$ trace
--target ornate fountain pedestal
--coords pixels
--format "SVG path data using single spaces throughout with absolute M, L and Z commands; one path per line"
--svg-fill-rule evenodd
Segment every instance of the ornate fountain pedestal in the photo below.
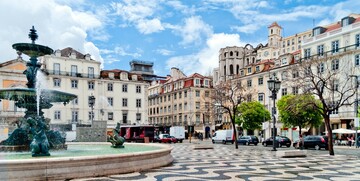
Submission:
M 54 53 L 52 49 L 46 46 L 35 44 L 35 41 L 38 37 L 33 26 L 30 30 L 29 37 L 32 41 L 32 43 L 19 43 L 13 44 L 13 48 L 20 52 L 30 56 L 30 61 L 26 63 L 27 68 L 24 72 L 27 78 L 27 88 L 18 88 L 0 89 L 0 99 L 4 99 L 14 101 L 17 107 L 26 109 L 24 118 L 22 126 L 20 126 L 10 135 L 8 139 L 0 143 L 0 150 L 13 151 L 18 151 L 31 148 L 32 156 L 50 156 L 49 149 L 56 147 L 62 147 L 66 148 L 65 144 L 65 138 L 62 138 L 60 134 L 55 133 L 48 129 L 48 124 L 43 115 L 42 109 L 48 109 L 52 107 L 52 102 L 61 102 L 65 105 L 71 100 L 77 97 L 76 95 L 53 90 L 38 90 L 36 86 L 39 82 L 37 79 L 37 75 L 40 70 L 41 65 L 38 61 L 37 57 Z

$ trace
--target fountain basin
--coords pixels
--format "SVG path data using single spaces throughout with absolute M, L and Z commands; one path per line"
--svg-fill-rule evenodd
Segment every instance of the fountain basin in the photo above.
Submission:
M 7 180 L 63 180 L 79 178 L 96 177 L 117 174 L 135 172 L 168 165 L 173 162 L 173 158 L 171 154 L 172 147 L 168 145 L 156 144 L 134 143 L 126 143 L 125 146 L 131 146 L 135 145 L 141 147 L 157 147 L 158 149 L 147 151 L 143 151 L 128 153 L 111 154 L 82 156 L 50 157 L 40 157 L 25 159 L 7 159 L 5 160 L 0 158 L 0 178 Z M 72 144 L 86 144 L 84 143 L 67 143 L 70 150 Z M 110 143 L 94 143 L 97 145 L 104 144 L 110 147 Z

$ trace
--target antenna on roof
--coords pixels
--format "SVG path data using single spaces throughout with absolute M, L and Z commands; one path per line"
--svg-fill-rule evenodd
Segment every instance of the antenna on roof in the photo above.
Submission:
M 315 19 L 313 19 L 313 27 L 315 27 Z

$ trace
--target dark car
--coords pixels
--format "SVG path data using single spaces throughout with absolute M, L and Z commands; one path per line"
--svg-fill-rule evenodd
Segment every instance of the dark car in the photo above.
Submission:
M 290 147 L 291 145 L 291 141 L 288 137 L 282 136 L 276 136 L 276 145 L 277 143 L 279 144 L 278 147 L 287 146 L 285 147 Z M 262 145 L 266 147 L 266 146 L 273 145 L 273 137 L 271 137 L 262 142 Z
M 308 148 L 314 148 L 318 150 L 320 150 L 322 148 L 328 149 L 328 138 L 327 136 L 313 135 L 309 135 L 304 138 L 304 143 L 303 148 L 307 149 Z M 299 140 L 295 142 L 294 141 L 293 146 L 296 148 L 298 148 L 302 146 L 300 142 L 300 144 L 298 144 Z
M 160 136 L 155 135 L 154 138 L 153 142 L 154 142 L 157 143 L 155 142 L 161 143 L 161 141 L 159 137 Z
M 239 144 L 248 145 L 252 144 L 256 146 L 259 142 L 259 139 L 255 136 L 241 136 L 237 141 Z

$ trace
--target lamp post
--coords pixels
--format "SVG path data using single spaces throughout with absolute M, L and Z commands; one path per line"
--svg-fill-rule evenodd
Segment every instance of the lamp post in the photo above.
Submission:
M 89 105 L 91 108 L 91 125 L 92 125 L 94 118 L 94 110 L 95 98 L 92 94 L 89 98 Z
M 356 126 L 354 126 L 356 130 L 356 135 L 355 142 L 356 140 L 355 145 L 357 149 L 359 147 L 358 142 L 359 141 L 358 138 L 358 131 L 357 131 L 359 126 L 358 113 L 358 91 L 359 83 L 358 76 L 356 75 L 350 75 L 350 77 L 354 77 L 355 79 L 355 102 L 354 106 L 355 106 L 354 110 L 355 114 L 354 117 L 354 125 Z
M 275 106 L 276 95 L 279 90 L 281 85 L 281 81 L 279 81 L 275 75 L 274 73 L 273 77 L 269 77 L 271 78 L 266 82 L 268 83 L 268 87 L 272 94 L 271 96 L 273 100 L 272 116 L 273 122 L 273 150 L 271 151 L 277 151 L 276 148 L 275 142 L 276 138 L 276 133 L 275 135 L 276 130 L 275 123 L 276 123 L 275 116 L 276 107 Z

